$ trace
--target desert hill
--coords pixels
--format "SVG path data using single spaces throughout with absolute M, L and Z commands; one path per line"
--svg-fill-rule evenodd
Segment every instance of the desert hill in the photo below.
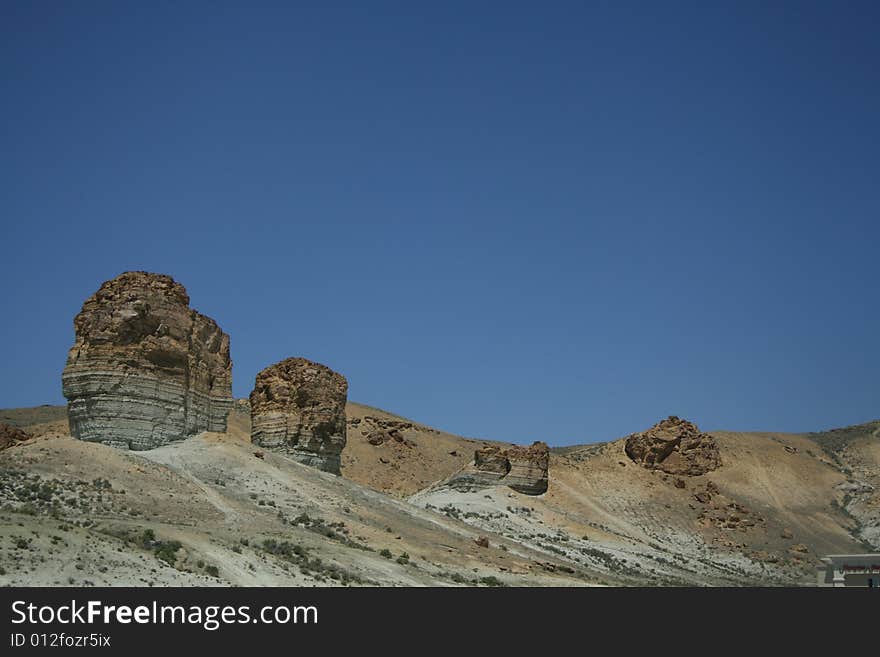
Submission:
M 451 475 L 471 460 L 475 449 L 482 446 L 507 443 L 467 438 L 444 432 L 387 411 L 349 401 L 346 405 L 348 440 L 342 455 L 342 471 L 345 478 L 400 498 L 404 498 Z M 36 407 L 9 409 L 0 409 L 0 422 L 24 428 L 35 437 L 49 433 L 68 434 L 66 407 L 59 405 L 44 405 Z M 230 435 L 249 443 L 251 430 L 249 405 L 247 399 L 238 399 L 228 417 L 227 431 Z M 371 444 L 367 439 L 375 433 L 384 434 L 382 443 Z
M 597 573 L 565 573 L 561 560 L 499 536 L 490 535 L 488 548 L 475 543 L 484 533 L 460 521 L 422 509 L 340 477 L 318 471 L 278 454 L 259 451 L 235 435 L 205 432 L 191 439 L 148 451 L 134 452 L 77 440 L 52 431 L 0 452 L 0 582 L 23 585 L 93 584 L 98 585 L 331 585 L 354 584 L 379 585 L 571 585 L 600 581 Z
M 524 495 L 504 486 L 467 489 L 451 485 L 459 471 L 472 461 L 475 450 L 495 443 L 451 435 L 385 411 L 349 402 L 346 409 L 349 438 L 342 454 L 342 477 L 320 472 L 251 445 L 248 402 L 239 399 L 230 414 L 226 433 L 209 433 L 146 452 L 130 452 L 68 438 L 64 407 L 0 410 L 0 421 L 23 427 L 36 437 L 0 453 L 3 471 L 0 560 L 9 582 L 124 584 L 356 584 L 439 585 L 482 582 L 516 585 L 653 584 L 687 585 L 806 584 L 813 581 L 817 555 L 880 549 L 880 421 L 818 434 L 712 432 L 722 466 L 698 476 L 678 476 L 645 467 L 627 457 L 624 440 L 554 449 L 549 457 L 550 486 L 545 495 Z M 169 541 L 180 542 L 171 565 L 156 556 Z M 150 529 L 158 544 L 141 540 Z M 489 548 L 476 545 L 479 537 L 488 539 Z M 317 558 L 324 569 L 308 566 Z

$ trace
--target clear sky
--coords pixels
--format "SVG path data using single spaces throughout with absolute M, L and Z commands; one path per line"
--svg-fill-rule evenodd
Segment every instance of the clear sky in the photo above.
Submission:
M 247 396 L 259 369 L 288 356 L 301 355 L 325 363 L 348 377 L 351 397 L 463 435 L 564 444 L 616 438 L 677 413 L 708 429 L 808 431 L 880 418 L 880 37 L 880 4 L 872 2 L 504 3 L 6 2 L 0 3 L 0 214 L 2 221 L 0 356 L 0 408 L 63 402 L 59 377 L 73 336 L 72 318 L 101 282 L 129 269 L 169 273 L 187 287 L 194 307 L 215 319 L 231 336 L 235 396 Z

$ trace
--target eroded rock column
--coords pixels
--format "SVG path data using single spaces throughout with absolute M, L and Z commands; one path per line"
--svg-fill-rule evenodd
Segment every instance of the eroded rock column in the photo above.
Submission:
M 227 416 L 232 404 L 229 338 L 212 319 L 191 309 L 185 288 L 169 276 L 144 272 L 127 272 L 101 285 L 96 293 L 87 299 L 74 321 L 75 340 L 62 375 L 63 392 L 68 401 L 68 413 L 71 435 L 78 439 L 138 450 L 150 449 L 205 431 L 225 431 Z
M 340 454 L 346 442 L 346 427 L 345 408 L 348 384 L 344 377 L 323 365 L 301 358 L 289 358 L 263 370 L 257 375 L 254 389 L 250 396 L 252 429 L 251 442 L 262 447 L 285 452 L 298 461 L 325 471 L 340 474 Z

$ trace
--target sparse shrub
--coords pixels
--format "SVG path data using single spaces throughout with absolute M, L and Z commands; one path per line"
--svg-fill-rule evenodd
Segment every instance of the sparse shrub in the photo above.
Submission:
M 443 507 L 439 510 L 449 517 L 459 519 L 461 514 L 460 510 L 450 504 L 448 504 Z
M 155 542 L 156 539 L 155 534 L 153 529 L 148 528 L 144 530 L 141 536 L 141 542 L 144 547 L 147 548 L 151 547 Z
M 494 576 L 487 576 L 479 579 L 479 583 L 483 584 L 490 587 L 501 587 L 505 586 L 504 582 L 503 582 Z
M 41 500 L 46 502 L 51 501 L 54 494 L 54 488 L 49 483 L 43 483 L 39 488 L 37 492 L 37 497 Z
M 156 557 L 169 565 L 174 566 L 176 559 L 176 553 L 183 545 L 177 541 L 169 541 L 167 542 L 159 542 L 156 547 L 155 551 Z

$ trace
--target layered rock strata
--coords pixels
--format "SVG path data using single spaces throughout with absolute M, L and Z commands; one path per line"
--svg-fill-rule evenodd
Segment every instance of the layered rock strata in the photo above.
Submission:
M 669 474 L 697 476 L 716 469 L 721 466 L 720 452 L 714 437 L 709 434 L 700 432 L 695 424 L 671 415 L 644 432 L 632 434 L 626 440 L 624 449 L 629 458 L 649 469 L 658 469 Z
M 71 435 L 76 438 L 134 450 L 151 449 L 205 431 L 225 432 L 228 413 L 232 407 L 230 346 L 228 337 L 213 320 L 191 309 L 185 288 L 169 276 L 144 272 L 127 272 L 104 283 L 95 294 L 88 298 L 74 320 L 75 340 L 62 375 L 63 392 L 68 401 L 68 415 Z
M 454 475 L 447 483 L 449 487 L 460 489 L 478 489 L 492 486 L 505 485 L 518 492 L 531 495 L 539 495 L 547 491 L 548 485 L 549 447 L 544 442 L 535 442 L 530 447 L 516 446 L 504 448 L 500 446 L 487 446 L 476 450 L 473 462 Z
M 323 365 L 301 358 L 289 358 L 261 371 L 256 377 L 255 386 L 250 396 L 251 420 L 251 441 L 264 448 L 285 452 L 298 461 L 325 471 L 340 474 L 340 454 L 346 443 L 346 422 L 345 409 L 348 385 L 344 377 Z

